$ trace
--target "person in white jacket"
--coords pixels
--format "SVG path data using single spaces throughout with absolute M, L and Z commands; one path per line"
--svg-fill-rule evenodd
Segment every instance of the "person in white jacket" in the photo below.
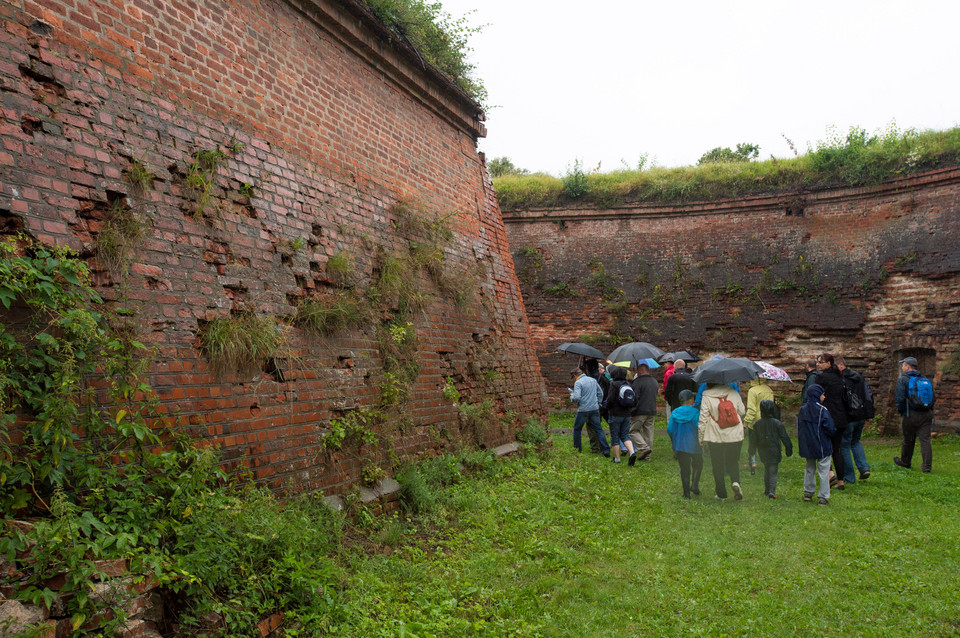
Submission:
M 742 500 L 742 491 L 739 481 L 739 462 L 744 436 L 744 428 L 742 420 L 746 410 L 739 393 L 727 384 L 708 384 L 702 396 L 700 409 L 699 430 L 699 441 L 708 448 L 715 485 L 716 498 L 723 501 L 728 497 L 724 478 L 729 475 L 735 500 Z

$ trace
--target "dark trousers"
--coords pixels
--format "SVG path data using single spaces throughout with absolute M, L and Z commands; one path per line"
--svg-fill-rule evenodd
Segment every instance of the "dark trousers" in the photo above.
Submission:
M 679 464 L 684 497 L 689 497 L 691 492 L 699 494 L 699 484 L 702 472 L 703 464 L 703 458 L 702 454 L 696 454 L 681 452 L 676 452 L 677 460 Z
M 922 466 L 923 471 L 932 471 L 932 457 L 931 436 L 933 421 L 933 410 L 923 412 L 914 411 L 902 417 L 901 427 L 903 438 L 900 457 L 903 463 L 911 465 L 916 441 L 919 437 Z
M 720 498 L 727 498 L 727 493 L 725 485 L 725 477 L 729 476 L 732 483 L 739 483 L 739 461 L 743 440 L 729 443 L 720 443 L 708 442 L 712 471 L 714 478 L 716 495 Z
M 842 441 L 846 429 L 837 428 L 834 434 L 831 438 L 831 442 L 833 449 L 832 456 L 834 467 L 835 476 L 836 480 L 843 480 L 846 472 L 846 466 L 844 456 L 842 453 Z
M 764 490 L 766 495 L 775 495 L 777 486 L 778 476 L 778 471 L 779 463 L 764 463 Z

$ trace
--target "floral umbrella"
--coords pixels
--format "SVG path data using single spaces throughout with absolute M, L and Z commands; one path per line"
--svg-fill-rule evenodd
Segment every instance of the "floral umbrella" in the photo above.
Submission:
M 761 361 L 755 361 L 755 363 L 765 370 L 758 376 L 761 378 L 778 381 L 783 381 L 792 382 L 792 380 L 784 370 L 771 364 Z

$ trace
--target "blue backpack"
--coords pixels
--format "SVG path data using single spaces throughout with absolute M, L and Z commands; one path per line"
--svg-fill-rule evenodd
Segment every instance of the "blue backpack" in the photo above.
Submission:
M 920 411 L 926 411 L 932 408 L 934 400 L 934 392 L 932 384 L 926 377 L 917 375 L 909 376 L 908 383 L 907 400 L 908 406 L 911 410 Z

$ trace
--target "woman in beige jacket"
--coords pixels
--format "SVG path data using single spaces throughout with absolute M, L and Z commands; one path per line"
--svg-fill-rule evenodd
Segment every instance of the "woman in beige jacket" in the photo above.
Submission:
M 739 462 L 744 436 L 744 428 L 742 420 L 746 410 L 739 393 L 730 386 L 723 384 L 708 384 L 707 389 L 703 392 L 700 409 L 699 432 L 700 443 L 708 447 L 715 484 L 716 498 L 724 501 L 727 497 L 724 477 L 729 474 L 731 481 L 731 487 L 735 500 L 742 500 L 742 492 L 739 482 Z M 721 408 L 721 402 L 730 402 L 736 415 L 731 426 L 721 428 L 721 423 L 727 420 L 720 413 L 728 411 Z

